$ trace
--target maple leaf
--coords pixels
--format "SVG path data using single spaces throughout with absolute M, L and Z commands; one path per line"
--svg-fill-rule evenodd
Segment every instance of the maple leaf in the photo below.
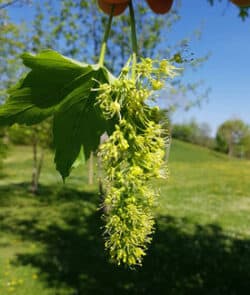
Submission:
M 0 125 L 11 125 L 15 123 L 30 125 L 37 124 L 50 116 L 54 116 L 53 125 L 53 131 L 55 151 L 55 161 L 57 169 L 61 174 L 64 179 L 69 175 L 72 166 L 80 151 L 82 145 L 86 160 L 89 156 L 91 151 L 95 151 L 99 144 L 100 136 L 106 131 L 112 130 L 114 124 L 110 121 L 104 120 L 96 104 L 96 97 L 99 93 L 95 89 L 102 83 L 109 83 L 113 78 L 106 68 L 95 65 L 90 65 L 82 63 L 66 57 L 53 50 L 45 50 L 36 55 L 25 53 L 22 55 L 23 63 L 32 70 L 12 88 L 9 91 L 9 96 L 5 104 L 0 107 Z

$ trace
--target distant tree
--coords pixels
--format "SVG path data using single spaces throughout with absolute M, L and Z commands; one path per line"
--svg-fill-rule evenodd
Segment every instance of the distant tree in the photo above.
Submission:
M 200 123 L 202 124 L 198 124 L 198 128 L 196 136 L 196 143 L 202 146 L 208 147 L 209 148 L 213 148 L 214 146 L 214 140 L 211 135 L 211 128 L 208 123 Z
M 171 131 L 172 137 L 183 141 L 192 142 L 193 129 L 192 128 L 190 124 L 174 124 L 171 129 Z
M 22 66 L 18 58 L 18 56 L 24 48 L 22 40 L 21 31 L 23 27 L 22 25 L 19 26 L 11 21 L 6 9 L 0 9 L 0 70 L 0 104 L 6 99 L 7 95 L 7 90 L 9 86 L 13 84 L 16 80 L 18 75 L 20 74 L 20 70 Z M 0 6 L 3 1 L 0 0 Z
M 248 139 L 250 135 L 250 130 L 249 126 L 239 119 L 235 119 L 231 120 L 228 120 L 219 126 L 216 136 L 216 147 L 218 150 L 226 153 L 230 156 L 237 156 L 244 157 L 246 153 L 246 152 L 249 148 L 248 145 L 249 141 Z
M 6 1 L 0 0 L 0 104 L 3 103 L 7 96 L 7 90 L 10 85 L 16 82 L 17 75 L 22 67 L 18 59 L 18 55 L 24 48 L 21 36 L 21 31 L 22 25 L 19 26 L 13 23 L 10 18 L 6 9 L 9 6 L 21 1 Z M 1 128 L 0 133 L 0 166 L 2 166 L 2 161 L 6 154 L 7 149 L 8 145 L 5 143 L 4 139 L 6 130 Z
M 47 149 L 52 147 L 51 120 L 47 120 L 37 125 L 31 126 L 27 126 L 15 124 L 8 129 L 8 137 L 9 141 L 15 144 L 21 144 L 28 145 L 32 147 L 33 162 L 33 166 L 31 180 L 31 192 L 37 195 L 39 187 L 39 181 L 43 165 L 44 158 L 45 152 Z
M 211 136 L 211 130 L 210 126 L 206 123 L 200 123 L 202 124 L 197 123 L 193 118 L 191 121 L 187 123 L 177 124 L 172 125 L 171 131 L 172 137 L 181 140 L 196 144 L 210 148 L 212 148 L 214 144 L 212 139 Z
M 46 120 L 39 124 L 31 127 L 31 133 L 30 135 L 32 140 L 33 160 L 33 167 L 31 183 L 31 192 L 35 194 L 37 194 L 39 189 L 39 181 L 44 161 L 44 157 L 46 148 L 51 147 L 52 143 L 51 140 L 52 136 L 51 131 L 51 120 Z M 40 154 L 39 152 L 40 149 Z

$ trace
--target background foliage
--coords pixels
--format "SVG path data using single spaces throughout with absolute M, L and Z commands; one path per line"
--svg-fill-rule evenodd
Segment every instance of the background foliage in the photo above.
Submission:
M 243 158 L 248 158 L 250 149 L 250 126 L 249 126 L 241 120 L 237 119 L 231 119 L 233 120 L 228 120 L 219 126 L 216 136 L 216 146 L 217 150 L 227 153 L 230 156 L 235 156 Z

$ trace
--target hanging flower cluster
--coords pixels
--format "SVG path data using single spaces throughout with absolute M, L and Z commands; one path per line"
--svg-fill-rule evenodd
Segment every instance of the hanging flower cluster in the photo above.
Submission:
M 130 266 L 141 264 L 147 245 L 150 241 L 154 223 L 152 209 L 157 193 L 148 183 L 152 177 L 166 177 L 166 169 L 163 162 L 166 133 L 158 122 L 154 119 L 159 111 L 158 107 L 149 107 L 149 101 L 153 99 L 153 92 L 163 87 L 163 81 L 168 77 L 175 76 L 175 68 L 169 64 L 166 60 L 158 62 L 147 58 L 137 64 L 135 70 L 136 74 L 134 80 L 130 75 L 128 69 L 124 68 L 119 78 L 112 83 L 100 85 L 97 101 L 103 115 L 107 119 L 117 118 L 118 122 L 112 135 L 100 146 L 99 153 L 103 163 L 103 167 L 106 173 L 105 183 L 106 187 L 106 194 L 103 206 L 105 210 L 105 229 L 104 234 L 106 239 L 105 246 L 109 251 L 112 259 L 119 264 L 123 263 Z

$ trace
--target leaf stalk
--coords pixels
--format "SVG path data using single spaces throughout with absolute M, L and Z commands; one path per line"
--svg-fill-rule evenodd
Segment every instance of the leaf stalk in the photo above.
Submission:
M 131 33 L 132 51 L 132 79 L 135 79 L 136 77 L 136 68 L 138 52 L 138 47 L 136 31 L 136 24 L 134 10 L 133 5 L 133 1 L 131 0 L 129 3 L 130 19 Z
M 102 66 L 104 65 L 105 55 L 106 54 L 107 42 L 110 34 L 112 21 L 113 18 L 115 5 L 112 5 L 111 9 L 111 13 L 110 13 L 108 22 L 105 30 L 103 39 L 102 43 L 101 48 L 99 59 L 99 65 Z

